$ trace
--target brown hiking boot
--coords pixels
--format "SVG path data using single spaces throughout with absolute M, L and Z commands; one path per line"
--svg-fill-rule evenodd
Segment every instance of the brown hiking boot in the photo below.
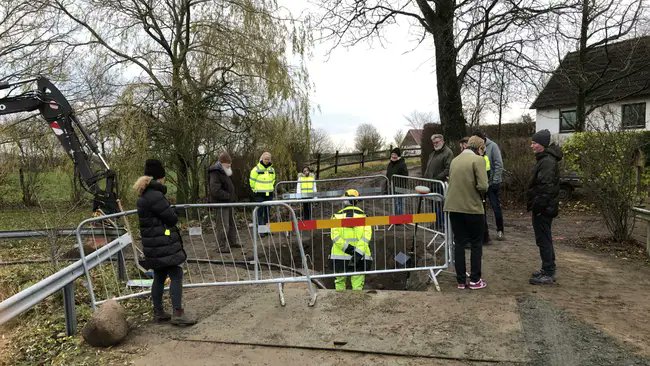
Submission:
M 170 323 L 174 325 L 181 326 L 189 326 L 193 325 L 197 323 L 197 320 L 188 316 L 184 311 L 184 309 L 175 309 L 172 316 L 171 315 L 171 319 Z
M 154 309 L 153 316 L 153 317 L 154 322 L 163 322 L 168 321 L 172 318 L 171 314 L 170 314 L 166 312 L 162 309 Z

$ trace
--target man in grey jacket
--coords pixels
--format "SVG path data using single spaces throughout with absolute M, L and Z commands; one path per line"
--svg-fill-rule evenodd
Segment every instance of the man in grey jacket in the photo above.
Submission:
M 485 153 L 489 160 L 490 165 L 489 180 L 489 187 L 487 193 L 487 197 L 493 210 L 495 218 L 497 230 L 497 240 L 505 240 L 504 231 L 503 216 L 500 204 L 500 185 L 502 181 L 503 167 L 503 162 L 499 146 L 493 141 L 488 138 L 485 134 L 480 131 L 476 131 L 473 135 L 481 137 L 485 141 L 486 147 L 486 151 Z

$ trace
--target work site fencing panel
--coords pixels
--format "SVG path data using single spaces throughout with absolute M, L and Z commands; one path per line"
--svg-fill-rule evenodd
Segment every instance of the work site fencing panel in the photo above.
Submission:
M 285 200 L 295 211 L 310 212 L 310 220 L 303 218 L 299 225 L 308 262 L 313 279 L 319 279 L 362 274 L 374 275 L 428 270 L 437 289 L 439 290 L 436 277 L 440 272 L 448 267 L 450 255 L 448 241 L 451 240 L 445 225 L 440 228 L 435 227 L 441 218 L 435 214 L 434 203 L 442 204 L 444 198 L 440 193 L 419 194 L 361 196 L 357 198 L 343 197 L 306 199 L 289 201 Z M 368 244 L 371 258 L 361 270 L 350 261 L 343 268 L 332 260 L 332 228 L 369 225 L 372 233 Z M 342 209 L 352 204 L 363 210 L 365 218 L 345 218 L 333 217 Z M 271 232 L 283 232 L 288 236 L 294 235 L 288 223 L 281 217 L 276 217 L 278 222 L 270 225 Z M 377 281 L 378 287 L 399 286 L 395 281 L 405 280 L 409 276 L 380 278 L 372 277 L 371 282 Z
M 442 181 L 418 177 L 398 175 L 391 176 L 390 189 L 391 194 L 409 194 L 416 193 L 416 187 L 427 187 L 431 193 L 441 194 L 446 199 L 448 184 Z M 444 233 L 448 238 L 449 245 L 448 256 L 448 262 L 451 266 L 453 262 L 453 240 L 451 227 L 448 213 L 444 213 L 444 200 L 430 202 L 431 210 L 436 213 L 439 218 L 436 224 L 432 226 L 432 230 Z
M 289 206 L 281 202 L 260 203 L 206 204 L 184 205 L 174 206 L 180 219 L 177 226 L 188 259 L 182 264 L 184 287 L 220 286 L 250 284 L 279 284 L 280 300 L 284 303 L 281 283 L 302 282 L 307 284 L 311 305 L 315 300 L 316 294 L 308 271 L 300 234 L 290 236 L 270 233 L 268 225 L 258 225 L 258 221 L 263 222 L 263 217 L 271 218 L 279 215 L 298 225 L 295 214 Z M 123 299 L 149 294 L 152 283 L 153 272 L 141 266 L 142 253 L 140 233 L 136 225 L 134 230 L 130 230 L 134 236 L 133 247 L 122 252 L 89 271 L 87 278 L 93 306 L 109 299 Z M 86 220 L 79 224 L 78 231 L 90 226 L 103 228 L 102 234 L 78 239 L 82 260 L 90 252 L 100 248 L 102 244 L 113 239 L 120 228 L 137 222 L 137 215 L 132 211 L 108 220 L 101 217 Z
M 387 177 L 383 175 L 373 175 L 371 176 L 364 176 L 341 178 L 322 179 L 313 181 L 316 188 L 316 192 L 304 192 L 303 188 L 300 193 L 297 193 L 299 181 L 281 181 L 276 183 L 274 191 L 276 200 L 288 200 L 314 198 L 341 197 L 347 189 L 354 188 L 362 195 L 377 195 L 389 192 L 389 181 Z
M 375 275 L 428 270 L 438 290 L 436 276 L 448 266 L 449 247 L 447 231 L 434 229 L 437 219 L 431 202 L 443 202 L 442 194 L 423 194 L 363 196 L 354 199 L 354 203 L 365 212 L 362 222 L 355 218 L 333 218 L 334 214 L 350 203 L 351 198 L 337 197 L 251 203 L 176 205 L 180 220 L 177 226 L 188 258 L 182 265 L 184 272 L 184 287 L 194 287 L 257 284 L 278 284 L 280 300 L 284 305 L 282 284 L 292 282 L 306 283 L 310 304 L 314 303 L 316 294 L 313 283 L 323 287 L 332 287 L 328 278 L 364 274 Z M 101 217 L 84 220 L 78 227 L 79 232 L 92 227 L 93 234 L 99 229 L 101 234 L 78 238 L 80 253 L 83 262 L 86 255 L 118 237 L 126 226 L 133 237 L 133 244 L 88 271 L 87 280 L 93 306 L 108 299 L 124 299 L 149 294 L 152 283 L 152 272 L 140 266 L 142 256 L 141 243 L 135 212 L 131 211 L 108 219 Z M 370 259 L 365 267 L 336 267 L 332 261 L 332 229 L 352 226 L 369 226 L 372 233 L 368 245 L 370 252 L 366 259 Z M 299 206 L 304 212 L 304 206 L 310 206 L 311 219 L 298 221 L 294 208 Z M 401 280 L 389 276 L 374 276 L 371 280 L 390 287 L 392 282 Z M 393 214 L 399 201 L 402 206 L 402 214 Z

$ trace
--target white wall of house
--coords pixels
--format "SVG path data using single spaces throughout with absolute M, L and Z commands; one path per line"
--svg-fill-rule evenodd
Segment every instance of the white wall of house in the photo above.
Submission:
M 609 104 L 598 108 L 588 116 L 587 129 L 603 129 L 605 125 L 614 123 L 617 127 L 620 125 L 622 116 L 622 106 L 625 104 L 646 103 L 645 110 L 645 128 L 636 128 L 630 130 L 650 130 L 650 98 L 637 98 Z M 536 131 L 547 129 L 551 132 L 554 141 L 561 143 L 573 134 L 570 132 L 560 132 L 560 111 L 575 110 L 575 107 L 567 107 L 560 109 L 538 109 L 536 112 Z

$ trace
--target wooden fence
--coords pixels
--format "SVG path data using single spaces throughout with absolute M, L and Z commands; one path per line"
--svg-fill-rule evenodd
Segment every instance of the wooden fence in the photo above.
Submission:
M 366 151 L 362 152 L 341 154 L 338 150 L 333 154 L 317 154 L 314 160 L 310 161 L 309 165 L 313 167 L 316 175 L 316 179 L 319 179 L 320 173 L 334 168 L 335 175 L 337 173 L 339 167 L 359 164 L 363 168 L 365 163 L 376 161 L 389 160 L 392 146 L 389 149 L 385 150 L 370 152 Z M 418 148 L 406 148 L 402 150 L 402 158 L 417 157 L 421 156 L 421 148 L 417 147 Z

